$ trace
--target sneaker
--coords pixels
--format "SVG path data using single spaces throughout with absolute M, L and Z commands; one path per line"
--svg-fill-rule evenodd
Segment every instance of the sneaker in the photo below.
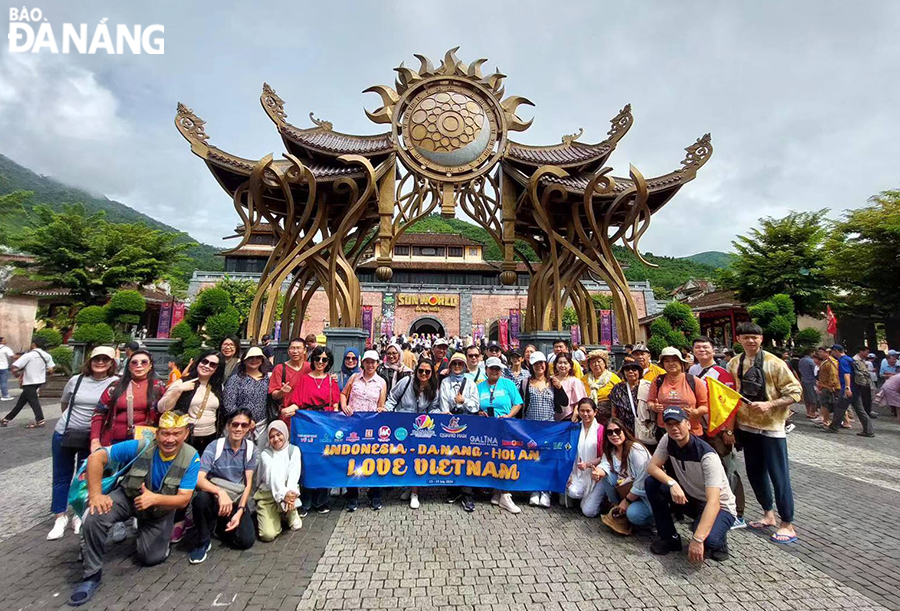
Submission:
M 322 514 L 327 514 L 330 512 L 330 508 L 327 506 L 323 506 L 317 509 L 317 513 Z
M 75 535 L 80 535 L 81 530 L 82 526 L 82 521 L 80 517 L 74 516 L 71 521 L 73 531 Z
M 540 499 L 541 495 L 538 491 L 531 494 L 529 501 L 529 505 L 536 507 L 540 506 Z
M 414 493 L 410 495 L 410 508 L 413 509 L 418 509 L 420 505 L 418 497 L 418 495 Z
M 665 555 L 672 551 L 682 551 L 682 541 L 680 535 L 676 535 L 676 537 L 669 539 L 658 538 L 651 543 L 650 550 L 654 555 Z
M 475 504 L 473 498 L 469 496 L 463 497 L 461 505 L 466 512 L 474 512 L 475 508 Z
M 127 528 L 125 522 L 116 522 L 113 526 L 110 532 L 110 538 L 113 543 L 121 543 L 126 539 L 127 535 Z
M 869 438 L 875 437 L 875 435 L 871 433 L 860 432 L 856 434 L 858 435 L 857 436 Z
M 462 497 L 461 492 L 456 491 L 449 492 L 446 500 L 448 504 L 453 504 L 459 501 Z
M 492 505 L 500 505 L 501 493 L 499 490 L 495 490 L 490 501 Z
M 359 504 L 357 499 L 352 499 L 347 501 L 345 509 L 348 512 L 355 512 L 358 508 Z
M 407 489 L 402 492 L 400 496 L 400 500 L 405 501 L 410 500 L 410 499 L 412 495 L 411 490 Z
M 714 549 L 705 548 L 704 552 L 704 556 L 718 562 L 728 560 L 729 554 L 727 544 L 720 548 Z
M 47 540 L 56 540 L 60 539 L 64 536 L 65 530 L 69 523 L 69 518 L 66 514 L 61 516 L 57 517 L 51 530 L 47 536 Z
M 211 541 L 204 545 L 196 548 L 190 552 L 189 557 L 189 564 L 198 564 L 204 562 L 208 557 L 208 553 L 211 548 Z
M 737 517 L 730 529 L 733 530 L 739 529 L 743 529 L 747 527 L 747 524 L 743 517 Z
M 309 509 L 310 508 L 302 507 L 298 510 L 298 515 L 302 518 L 303 518 L 307 517 Z
M 785 434 L 788 434 L 792 432 L 796 427 L 796 425 L 792 423 L 788 423 L 785 427 Z
M 290 530 L 294 531 L 299 530 L 302 526 L 302 520 L 299 516 L 297 511 L 292 511 L 289 518 L 289 526 Z
M 378 511 L 378 510 L 382 509 L 383 505 L 381 498 L 377 498 L 370 501 L 371 507 L 374 511 Z
M 873 412 L 869 414 L 868 413 L 868 417 L 872 419 L 876 419 L 879 417 L 877 413 Z
M 551 504 L 551 498 L 549 492 L 542 492 L 540 495 L 540 506 L 544 508 L 550 508 Z
M 498 505 L 501 508 L 513 514 L 517 514 L 521 512 L 520 508 L 514 504 L 510 493 L 503 493 L 500 498 Z
M 185 531 L 184 520 L 175 524 L 173 530 L 171 540 L 172 543 L 178 543 L 183 539 Z
M 13 397 L 9 396 L 3 396 L 5 397 L 0 397 L 0 400 L 4 401 L 8 401 L 13 400 Z

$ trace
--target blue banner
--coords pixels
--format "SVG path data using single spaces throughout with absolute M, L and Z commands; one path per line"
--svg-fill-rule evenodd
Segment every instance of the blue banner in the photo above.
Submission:
M 570 422 L 543 422 L 445 414 L 359 413 L 349 417 L 336 413 L 299 411 L 292 418 L 291 429 L 292 442 L 302 450 L 302 484 L 311 488 L 353 487 L 460 486 L 483 487 L 514 491 L 564 491 L 576 457 L 579 426 Z

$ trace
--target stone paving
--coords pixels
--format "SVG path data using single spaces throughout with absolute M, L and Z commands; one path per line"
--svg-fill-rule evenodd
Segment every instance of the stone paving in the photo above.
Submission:
M 206 564 L 188 565 L 186 542 L 175 547 L 167 563 L 143 569 L 133 561 L 134 538 L 110 549 L 102 587 L 86 609 L 220 609 L 226 611 L 278 609 L 548 609 L 557 610 L 655 609 L 704 610 L 900 609 L 900 534 L 895 526 L 900 516 L 900 425 L 885 416 L 876 421 L 876 439 L 861 439 L 848 430 L 839 435 L 823 435 L 801 416 L 789 440 L 800 543 L 778 547 L 751 530 L 731 532 L 729 561 L 691 567 L 684 553 L 659 558 L 648 553 L 649 533 L 622 539 L 598 521 L 583 518 L 574 510 L 555 506 L 549 510 L 526 507 L 515 517 L 482 500 L 472 515 L 444 503 L 441 492 L 424 492 L 420 510 L 412 511 L 393 493 L 387 496 L 384 510 L 308 516 L 301 531 L 286 533 L 272 543 L 258 543 L 251 549 L 240 553 L 215 544 Z M 69 532 L 62 541 L 45 541 L 52 519 L 48 512 L 50 485 L 49 439 L 60 408 L 47 400 L 47 429 L 35 431 L 22 429 L 29 419 L 21 417 L 0 435 L 0 610 L 68 608 L 64 602 L 80 574 L 77 539 Z M 755 502 L 748 498 L 748 518 L 759 517 Z

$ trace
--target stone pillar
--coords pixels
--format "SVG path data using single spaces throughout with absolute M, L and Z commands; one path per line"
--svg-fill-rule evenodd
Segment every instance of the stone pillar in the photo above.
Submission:
M 72 371 L 75 372 L 79 371 L 83 365 L 87 357 L 86 352 L 87 344 L 84 342 L 79 342 L 69 341 L 67 345 L 73 349 L 73 356 Z
M 571 341 L 571 335 L 569 331 L 533 331 L 525 333 L 521 333 L 519 337 L 520 345 L 522 349 L 528 344 L 532 344 L 536 346 L 538 350 L 548 356 L 553 353 L 553 342 L 560 340 Z
M 471 292 L 460 292 L 459 329 L 459 336 L 462 338 L 473 334 L 473 311 L 472 296 Z
M 324 331 L 327 341 L 327 347 L 333 352 L 335 365 L 339 369 L 344 352 L 349 348 L 353 348 L 360 351 L 364 350 L 368 336 L 368 332 L 363 329 L 357 328 L 350 328 L 328 327 Z M 332 371 L 336 370 L 333 365 Z

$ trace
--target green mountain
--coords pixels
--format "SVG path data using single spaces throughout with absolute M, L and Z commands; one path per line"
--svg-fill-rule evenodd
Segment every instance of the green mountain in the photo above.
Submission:
M 634 281 L 649 280 L 652 287 L 656 290 L 658 298 L 668 298 L 668 292 L 691 278 L 710 278 L 715 274 L 716 266 L 693 260 L 693 257 L 679 258 L 657 256 L 647 253 L 644 258 L 659 267 L 655 268 L 644 266 L 630 250 L 620 246 L 614 246 L 614 254 L 625 269 L 625 274 L 628 279 Z M 445 219 L 437 214 L 432 214 L 411 227 L 409 231 L 415 233 L 457 233 L 484 245 L 484 259 L 489 260 L 502 260 L 501 250 L 487 232 L 481 227 L 460 219 Z M 537 260 L 534 252 L 523 242 L 519 242 L 518 247 L 532 260 Z M 714 253 L 727 256 L 726 253 Z
M 143 223 L 150 228 L 179 234 L 177 242 L 193 244 L 185 252 L 185 259 L 176 266 L 176 272 L 179 278 L 185 282 L 189 279 L 195 269 L 218 271 L 225 269 L 223 258 L 216 256 L 220 249 L 208 245 L 199 243 L 189 235 L 133 209 L 122 203 L 102 197 L 96 197 L 84 191 L 61 183 L 51 178 L 39 175 L 7 158 L 0 154 L 0 196 L 20 189 L 34 192 L 33 197 L 24 204 L 27 212 L 31 210 L 35 205 L 44 204 L 59 211 L 64 203 L 82 203 L 89 213 L 104 211 L 108 220 L 120 223 Z M 29 220 L 27 215 L 7 218 L 6 229 L 8 234 L 14 235 L 28 224 Z
M 734 258 L 734 254 L 717 251 L 707 251 L 686 257 L 684 259 L 715 268 L 724 268 L 730 266 Z

